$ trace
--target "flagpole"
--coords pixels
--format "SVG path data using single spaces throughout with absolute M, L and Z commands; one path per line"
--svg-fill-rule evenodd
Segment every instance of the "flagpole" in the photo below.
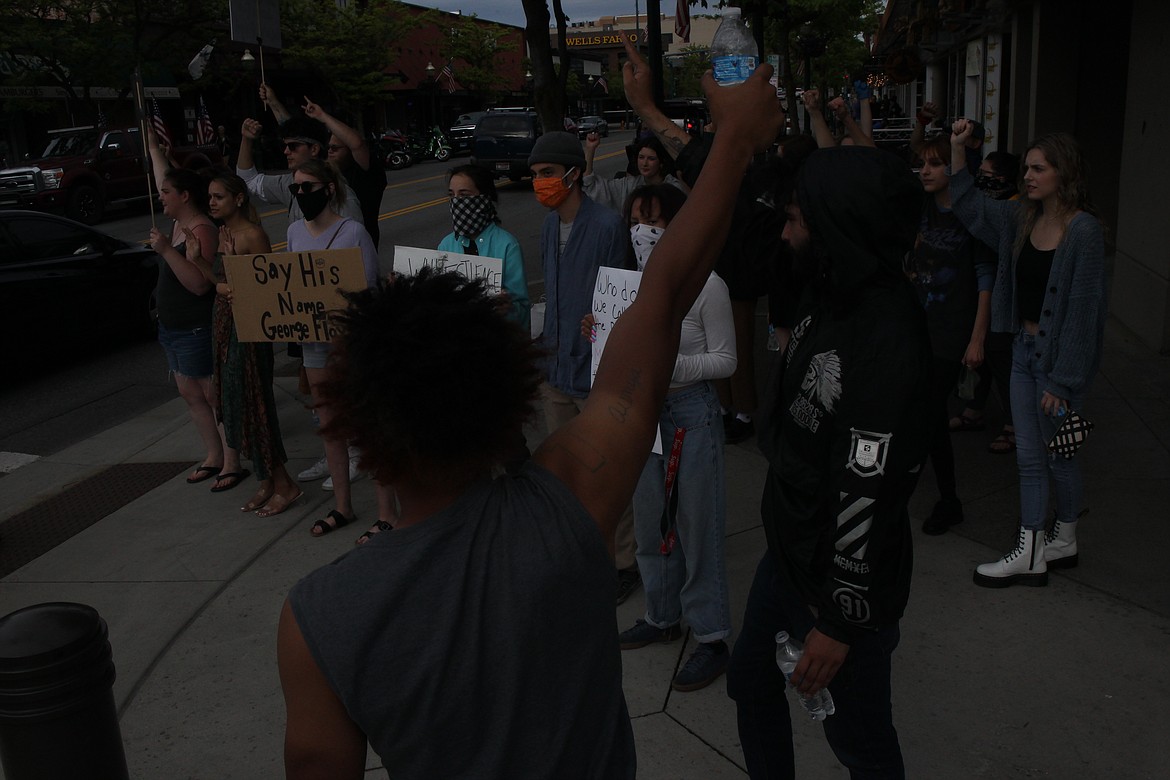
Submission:
M 260 0 L 256 0 L 257 39 L 259 54 L 261 81 L 262 84 L 266 84 L 265 69 L 264 63 L 263 48 L 261 33 L 261 27 Z
M 154 204 L 154 194 L 151 183 L 151 179 L 153 168 L 153 162 L 148 145 L 144 93 L 140 69 L 136 66 L 135 75 L 136 107 L 138 116 L 140 135 L 144 153 L 144 164 L 146 168 L 146 187 L 152 227 L 157 229 Z

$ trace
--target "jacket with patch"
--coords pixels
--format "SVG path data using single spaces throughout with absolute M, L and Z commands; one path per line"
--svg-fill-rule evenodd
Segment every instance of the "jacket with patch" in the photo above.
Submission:
M 853 643 L 860 633 L 888 626 L 901 618 L 908 598 L 912 567 L 912 543 L 907 507 L 928 449 L 929 420 L 926 413 L 931 353 L 924 315 L 911 286 L 900 271 L 904 255 L 914 242 L 922 190 L 904 165 L 884 152 L 849 147 L 814 152 L 802 172 L 797 194 L 808 225 L 829 261 L 804 294 L 793 338 L 773 380 L 759 442 L 770 464 L 761 506 L 770 551 L 796 592 L 817 611 L 816 629 L 840 642 Z

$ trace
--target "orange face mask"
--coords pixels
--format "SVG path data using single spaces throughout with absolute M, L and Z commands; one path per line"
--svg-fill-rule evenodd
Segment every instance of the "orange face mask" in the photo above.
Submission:
M 533 180 L 533 188 L 538 202 L 550 209 L 555 209 L 565 201 L 571 191 L 571 187 L 566 185 L 564 179 L 577 168 L 570 168 L 563 177 L 555 178 L 541 178 Z

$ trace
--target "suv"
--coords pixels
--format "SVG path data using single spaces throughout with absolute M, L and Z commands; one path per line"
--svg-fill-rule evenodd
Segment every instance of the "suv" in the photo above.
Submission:
M 448 136 L 454 153 L 457 154 L 471 151 L 474 136 L 474 132 L 478 122 L 487 112 L 478 111 L 460 115 L 453 126 L 449 130 Z
M 527 160 L 538 137 L 544 132 L 538 115 L 535 111 L 490 111 L 480 119 L 475 130 L 471 162 L 489 170 L 497 177 L 506 176 L 513 181 L 519 181 L 522 177 L 531 175 Z

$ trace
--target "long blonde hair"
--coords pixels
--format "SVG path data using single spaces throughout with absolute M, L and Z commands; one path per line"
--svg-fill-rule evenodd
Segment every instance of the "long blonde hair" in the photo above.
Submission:
M 1046 161 L 1055 171 L 1059 178 L 1057 197 L 1061 211 L 1061 242 L 1073 216 L 1079 210 L 1098 217 L 1088 194 L 1088 167 L 1077 141 L 1071 134 L 1059 132 L 1042 135 L 1030 144 L 1021 159 L 1019 186 L 1020 193 L 1025 191 L 1023 176 L 1026 166 L 1027 153 L 1035 149 L 1040 151 Z M 1014 246 L 1017 255 L 1043 213 L 1043 205 L 1041 201 L 1024 199 L 1025 207 L 1020 210 L 1020 225 Z

